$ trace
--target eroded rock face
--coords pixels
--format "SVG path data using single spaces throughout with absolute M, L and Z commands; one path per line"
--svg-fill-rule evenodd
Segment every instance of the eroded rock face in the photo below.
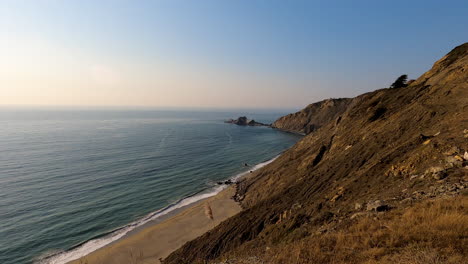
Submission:
M 341 119 L 341 115 L 347 108 L 350 104 L 352 99 L 348 98 L 342 98 L 338 99 L 329 99 L 315 103 L 309 105 L 301 111 L 284 116 L 275 121 L 272 125 L 273 128 L 304 134 L 308 134 L 316 130 L 331 121 L 339 123 Z

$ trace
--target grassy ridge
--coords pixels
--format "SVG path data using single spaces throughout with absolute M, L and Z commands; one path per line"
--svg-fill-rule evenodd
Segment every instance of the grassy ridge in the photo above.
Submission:
M 391 211 L 384 214 L 375 214 L 357 219 L 350 224 L 345 225 L 333 232 L 314 235 L 292 243 L 281 243 L 273 247 L 267 247 L 262 253 L 257 250 L 249 252 L 234 252 L 219 259 L 217 263 L 269 263 L 273 264 L 338 263 L 404 263 L 408 264 L 453 263 L 468 263 L 466 248 L 468 241 L 468 231 L 467 227 L 468 219 L 468 197 L 447 198 L 421 202 L 410 208 Z

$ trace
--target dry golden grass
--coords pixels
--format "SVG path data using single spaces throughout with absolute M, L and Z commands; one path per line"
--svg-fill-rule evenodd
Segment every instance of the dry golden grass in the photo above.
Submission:
M 300 241 L 287 244 L 280 244 L 262 252 L 249 252 L 249 256 L 256 255 L 266 263 L 277 264 L 340 263 L 363 263 L 367 264 L 382 263 L 427 264 L 450 263 L 468 263 L 467 253 L 468 245 L 468 214 L 467 210 L 468 200 L 467 196 L 458 198 L 444 199 L 423 202 L 406 210 L 397 210 L 380 215 L 378 219 L 374 217 L 367 217 L 359 219 L 336 232 L 310 236 Z

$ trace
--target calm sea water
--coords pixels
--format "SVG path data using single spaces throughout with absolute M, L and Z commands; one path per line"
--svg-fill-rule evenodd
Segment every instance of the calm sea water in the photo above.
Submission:
M 50 110 L 0 109 L 0 263 L 7 264 L 33 263 L 52 255 L 46 262 L 61 263 L 72 255 L 78 256 L 109 242 L 141 223 L 162 213 L 161 209 L 188 203 L 219 190 L 216 186 L 217 181 L 228 179 L 245 171 L 244 163 L 255 165 L 273 158 L 299 140 L 299 136 L 263 127 L 242 127 L 223 123 L 223 120 L 245 114 L 268 124 L 287 112 L 263 112 L 259 113 L 223 112 L 116 110 Z M 192 199 L 182 200 L 190 195 Z

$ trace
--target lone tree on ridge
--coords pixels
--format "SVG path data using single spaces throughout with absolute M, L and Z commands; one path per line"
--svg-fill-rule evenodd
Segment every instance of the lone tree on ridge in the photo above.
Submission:
M 397 78 L 393 84 L 391 84 L 390 88 L 398 88 L 405 87 L 407 86 L 407 82 L 408 76 L 405 74 Z

